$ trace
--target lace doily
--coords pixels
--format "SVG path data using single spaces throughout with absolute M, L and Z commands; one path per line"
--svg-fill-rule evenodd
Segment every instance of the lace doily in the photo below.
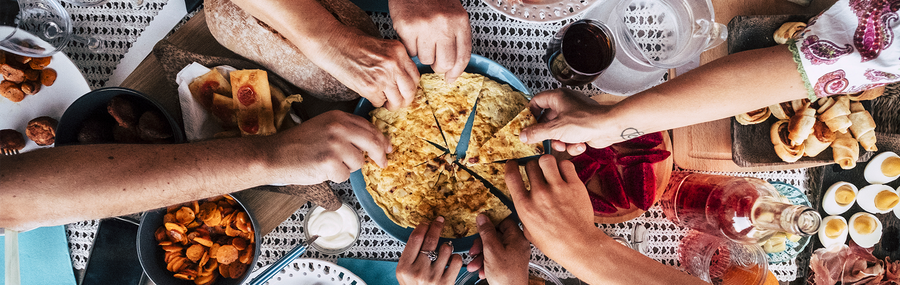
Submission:
M 550 38 L 563 26 L 576 20 L 571 19 L 553 23 L 527 23 L 511 19 L 493 10 L 480 0 L 463 0 L 463 4 L 469 12 L 473 35 L 473 53 L 485 56 L 505 66 L 523 81 L 534 93 L 560 87 L 560 83 L 551 77 L 542 58 Z M 108 79 L 113 69 L 147 25 L 166 2 L 166 0 L 145 0 L 145 4 L 136 8 L 127 0 L 112 0 L 104 5 L 88 8 L 63 3 L 75 21 L 75 33 L 82 36 L 95 36 L 105 41 L 107 49 L 95 54 L 77 42 L 64 51 L 82 71 L 93 88 L 101 87 Z M 302 257 L 334 261 L 339 257 L 385 260 L 398 260 L 404 244 L 386 234 L 366 215 L 355 198 L 348 182 L 331 184 L 341 199 L 353 206 L 361 217 L 361 229 L 359 241 L 346 252 L 338 256 L 324 255 L 312 249 Z M 647 256 L 665 264 L 677 267 L 677 244 L 686 231 L 665 219 L 659 206 L 654 206 L 642 216 L 623 223 L 597 226 L 608 234 L 622 236 L 631 241 L 634 226 L 639 223 L 647 227 L 649 234 Z M 309 207 L 305 205 L 260 241 L 262 252 L 255 269 L 272 263 L 297 245 L 303 238 L 303 221 Z M 74 269 L 84 269 L 99 221 L 85 221 L 67 225 L 66 229 L 69 239 Z M 737 176 L 750 176 L 789 183 L 804 189 L 810 189 L 806 170 L 751 173 L 724 173 Z M 532 248 L 532 261 L 547 268 L 561 278 L 574 278 L 571 274 L 555 262 L 546 257 L 537 248 Z M 805 274 L 793 262 L 769 266 L 780 280 L 792 280 Z M 371 16 L 386 38 L 397 38 L 387 13 L 372 13 Z M 575 89 L 592 96 L 602 93 L 599 89 L 590 85 Z M 464 255 L 466 262 L 471 259 Z

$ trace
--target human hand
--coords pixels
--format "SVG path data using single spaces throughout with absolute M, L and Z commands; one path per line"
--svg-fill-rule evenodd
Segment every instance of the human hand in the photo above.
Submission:
M 390 15 L 393 20 L 394 27 L 410 56 L 417 56 L 422 64 L 430 65 L 436 73 L 445 73 L 445 80 L 450 83 L 454 82 L 463 71 L 469 62 L 472 47 L 471 34 L 472 36 L 468 15 L 466 11 L 459 0 L 389 0 L 389 7 Z
M 493 284 L 526 284 L 528 280 L 528 263 L 530 256 L 530 244 L 518 226 L 516 221 L 510 218 L 503 219 L 496 230 L 488 217 L 484 214 L 479 214 L 476 219 L 480 237 L 476 238 L 469 252 L 471 256 L 477 256 L 466 266 L 469 272 L 479 271 L 479 278 L 488 279 Z
M 370 123 L 361 117 L 339 111 L 330 111 L 314 117 L 298 126 L 272 136 L 258 138 L 264 142 L 256 146 L 255 150 L 266 151 L 269 165 L 275 169 L 265 175 L 284 175 L 281 181 L 273 181 L 273 183 L 310 185 L 329 180 L 334 181 L 346 181 L 349 177 L 350 173 L 360 168 L 365 161 L 363 151 L 378 165 L 384 167 L 387 163 L 386 153 L 391 152 L 391 145 L 388 139 Z
M 556 158 L 551 155 L 543 155 L 539 159 L 530 161 L 526 165 L 526 171 L 530 185 L 530 191 L 526 191 L 519 169 L 518 163 L 514 160 L 507 161 L 505 168 L 505 181 L 508 187 L 520 219 L 524 226 L 524 234 L 531 242 L 543 252 L 552 258 L 558 258 L 564 255 L 567 246 L 577 244 L 587 235 L 599 231 L 593 224 L 593 211 L 586 188 L 579 178 L 571 161 L 565 160 L 557 162 Z
M 351 29 L 343 33 L 335 33 L 332 40 L 320 46 L 324 52 L 316 56 L 309 57 L 314 63 L 333 76 L 339 81 L 369 100 L 376 107 L 383 107 L 393 111 L 408 106 L 415 98 L 419 77 L 418 71 L 403 45 L 399 41 L 377 38 L 367 35 L 360 31 Z
M 434 222 L 421 224 L 413 230 L 402 253 L 398 263 L 396 274 L 398 280 L 401 285 L 422 284 L 453 284 L 462 265 L 462 260 L 460 256 L 452 253 L 453 247 L 449 244 L 442 244 L 438 250 L 438 242 L 444 223 L 444 217 L 438 217 Z M 439 250 L 436 260 L 432 261 L 423 251 L 427 252 Z
M 527 143 L 538 143 L 547 139 L 553 139 L 551 144 L 553 149 L 562 152 L 566 151 L 573 156 L 577 156 L 586 150 L 585 143 L 595 148 L 603 148 L 618 140 L 603 137 L 601 131 L 602 125 L 600 120 L 607 111 L 608 107 L 602 105 L 582 94 L 567 88 L 560 88 L 539 93 L 531 99 L 530 107 L 533 114 L 544 113 L 540 122 L 523 130 L 520 135 L 520 139 Z

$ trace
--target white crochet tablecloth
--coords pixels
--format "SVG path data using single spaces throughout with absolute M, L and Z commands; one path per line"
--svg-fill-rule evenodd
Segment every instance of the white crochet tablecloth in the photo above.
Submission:
M 556 23 L 533 24 L 510 19 L 492 10 L 480 0 L 462 0 L 469 13 L 473 32 L 473 52 L 494 60 L 511 70 L 535 93 L 560 87 L 559 83 L 550 76 L 542 59 L 550 37 L 563 26 L 579 18 Z M 93 53 L 80 44 L 74 44 L 64 51 L 81 70 L 92 88 L 102 87 L 126 52 L 167 0 L 146 0 L 142 6 L 134 7 L 129 0 L 112 0 L 98 7 L 86 8 L 63 3 L 74 19 L 76 35 L 94 36 L 106 42 L 106 48 L 98 53 Z M 630 240 L 634 226 L 639 223 L 647 227 L 650 233 L 648 256 L 667 265 L 677 266 L 677 244 L 687 231 L 666 220 L 658 206 L 654 206 L 650 211 L 635 219 L 623 223 L 598 226 L 609 234 L 621 236 Z M 404 244 L 394 239 L 381 230 L 361 208 L 353 195 L 348 182 L 333 184 L 340 197 L 355 207 L 361 218 L 362 228 L 358 243 L 340 257 L 386 260 L 398 260 Z M 303 237 L 303 221 L 309 206 L 304 206 L 261 240 L 262 252 L 257 267 L 270 264 L 294 247 Z M 74 268 L 84 269 L 99 221 L 85 221 L 66 225 Z M 806 190 L 809 182 L 806 170 L 756 173 L 728 173 L 737 176 L 750 176 L 789 183 Z M 561 278 L 574 278 L 569 272 L 533 247 L 532 260 L 544 266 Z M 794 261 L 770 266 L 779 280 L 794 280 L 799 273 Z M 371 13 L 372 17 L 385 37 L 396 38 L 389 16 L 383 13 Z M 312 250 L 303 256 L 333 261 L 339 256 L 326 256 Z M 599 89 L 589 86 L 576 89 L 590 95 L 600 94 Z

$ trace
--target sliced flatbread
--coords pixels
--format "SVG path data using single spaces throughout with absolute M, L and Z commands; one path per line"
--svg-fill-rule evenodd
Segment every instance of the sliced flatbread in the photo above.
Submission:
M 444 138 L 439 129 L 433 113 L 430 106 L 428 106 L 426 97 L 422 89 L 418 88 L 416 97 L 411 105 L 405 108 L 395 111 L 389 111 L 384 108 L 377 108 L 371 112 L 373 125 L 377 119 L 398 129 L 399 131 L 389 133 L 400 133 L 409 134 L 441 145 L 447 147 Z
M 477 163 L 477 159 L 472 159 L 478 156 L 481 146 L 489 140 L 492 136 L 495 133 L 515 117 L 521 110 L 527 106 L 528 101 L 522 93 L 515 91 L 506 84 L 501 85 L 500 83 L 489 79 L 485 79 L 477 102 L 476 115 L 473 125 L 472 132 L 468 148 L 464 157 Z
M 459 139 L 462 134 L 467 120 L 469 116 L 483 84 L 484 77 L 476 74 L 463 73 L 453 84 L 447 84 L 444 79 L 443 75 L 433 74 L 423 74 L 420 79 L 420 84 L 423 88 L 426 97 L 435 117 L 443 133 L 451 152 L 455 152 Z
M 531 144 L 522 143 L 519 137 L 520 132 L 526 127 L 533 125 L 537 123 L 535 116 L 531 113 L 529 109 L 525 108 L 512 120 L 495 134 L 490 140 L 483 144 L 477 157 L 477 162 L 473 159 L 466 161 L 469 163 L 491 163 L 496 161 L 521 158 L 541 154 L 543 153 L 543 147 L 541 143 Z

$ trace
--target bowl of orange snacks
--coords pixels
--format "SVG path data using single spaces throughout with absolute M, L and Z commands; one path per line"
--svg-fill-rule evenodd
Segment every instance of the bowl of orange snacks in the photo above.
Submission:
M 241 203 L 230 195 L 225 195 L 171 206 L 144 213 L 140 224 L 137 244 L 139 260 L 144 271 L 155 284 L 215 284 L 219 285 L 240 284 L 247 278 L 257 261 L 260 251 L 258 244 L 259 238 L 257 222 Z

